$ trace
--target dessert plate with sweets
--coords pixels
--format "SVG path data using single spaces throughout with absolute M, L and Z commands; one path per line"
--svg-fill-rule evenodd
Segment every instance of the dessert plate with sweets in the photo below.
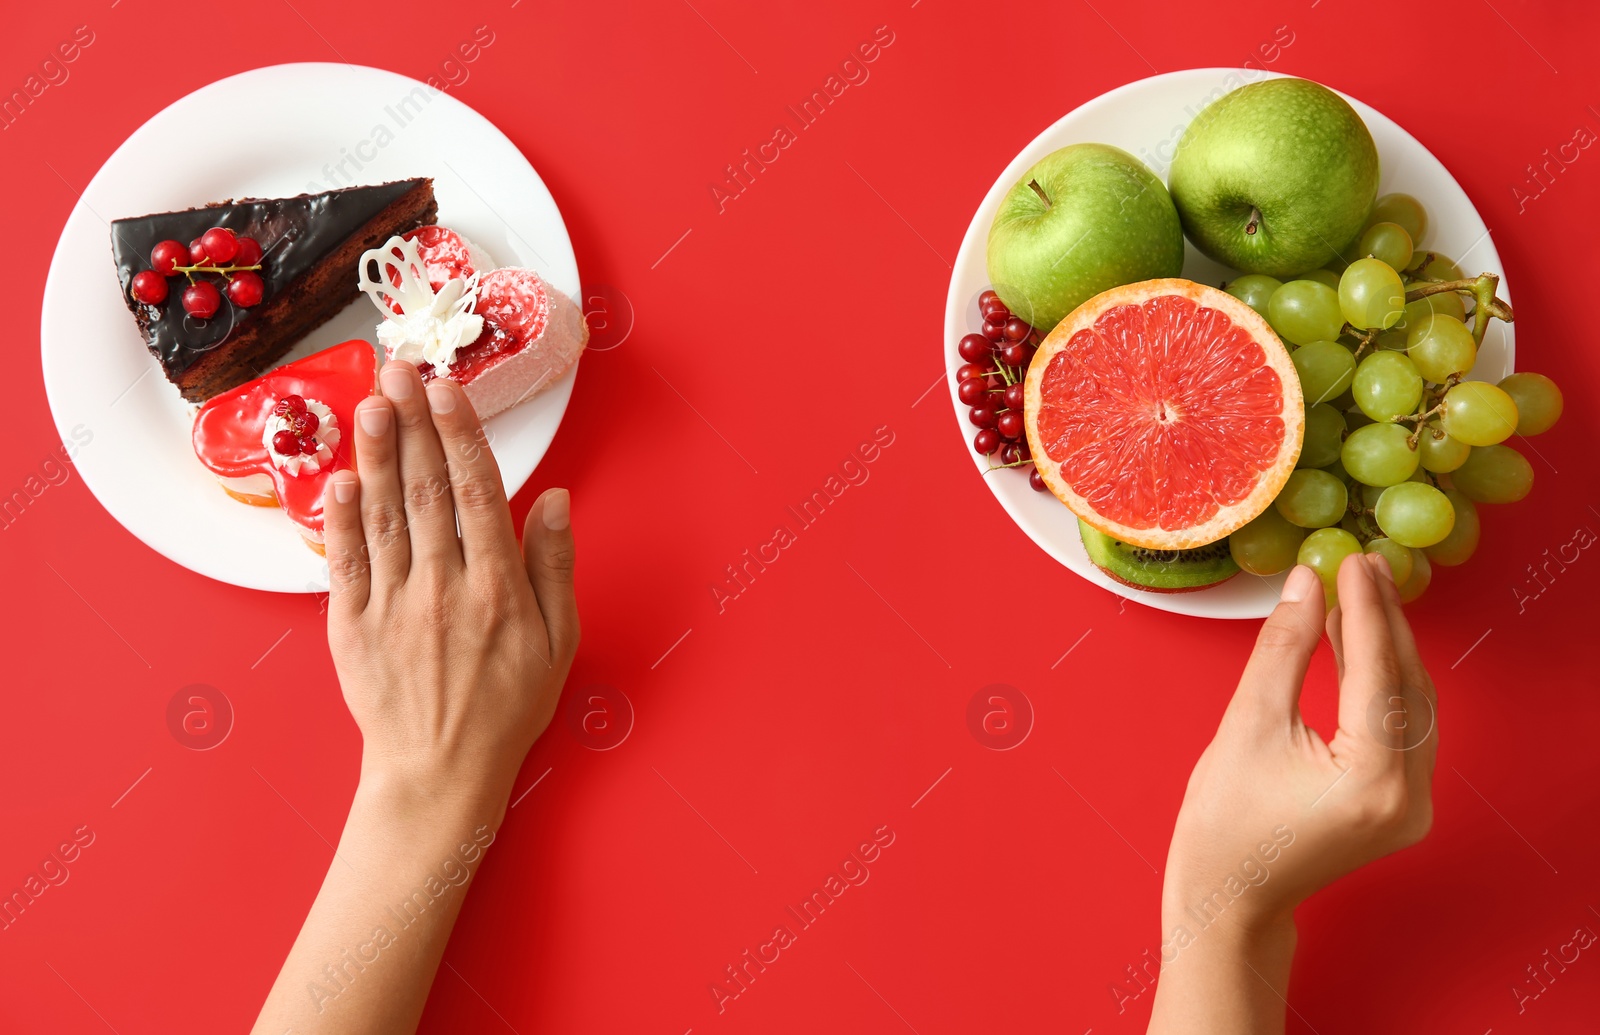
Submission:
M 44 375 L 53 415 L 63 434 L 82 424 L 96 433 L 76 462 L 87 486 L 118 521 L 155 550 L 200 574 L 245 587 L 285 592 L 325 591 L 321 496 L 329 474 L 351 464 L 349 425 L 355 405 L 374 390 L 376 370 L 391 357 L 416 362 L 425 379 L 448 377 L 461 383 L 485 420 L 508 493 L 518 492 L 548 448 L 566 407 L 586 337 L 575 256 L 556 204 L 527 160 L 499 130 L 465 104 L 396 73 L 338 64 L 292 64 L 258 69 L 212 84 L 174 103 L 135 132 L 97 172 L 67 221 L 46 282 L 41 331 Z M 207 126 L 203 147 L 195 144 L 195 126 Z

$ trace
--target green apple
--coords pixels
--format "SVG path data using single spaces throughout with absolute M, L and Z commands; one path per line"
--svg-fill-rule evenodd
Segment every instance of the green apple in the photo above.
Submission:
M 990 229 L 987 245 L 988 274 L 994 289 L 1012 312 L 1046 333 L 1084 301 L 1110 288 L 1147 279 L 1179 276 L 1183 260 L 1183 237 L 1178 215 L 1162 182 L 1131 154 L 1109 145 L 1085 143 L 1061 148 L 1037 162 L 1003 198 Z
M 1247 85 L 1229 93 L 1203 109 L 1182 135 L 1169 174 L 1170 189 L 1186 234 L 1202 253 L 1243 272 L 1285 277 L 1323 266 L 1359 233 L 1376 197 L 1380 163 L 1370 132 L 1350 105 L 1330 89 L 1305 79 L 1278 78 Z

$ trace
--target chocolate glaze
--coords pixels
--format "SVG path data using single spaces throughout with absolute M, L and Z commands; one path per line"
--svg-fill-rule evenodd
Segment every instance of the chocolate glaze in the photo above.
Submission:
M 153 245 L 170 238 L 186 244 L 215 225 L 258 240 L 264 252 L 259 272 L 264 282 L 264 304 L 313 268 L 385 208 L 426 181 L 415 179 L 277 199 L 246 199 L 224 202 L 189 210 L 116 220 L 111 225 L 112 248 L 125 303 L 135 316 L 148 346 L 169 375 L 184 371 L 203 355 L 224 342 L 262 307 L 240 308 L 224 297 L 216 315 L 207 320 L 197 320 L 184 312 L 180 298 L 187 281 L 182 275 L 169 278 L 169 297 L 157 307 L 135 302 L 129 291 L 134 274 L 150 268 Z M 206 275 L 221 289 L 225 282 L 215 275 Z

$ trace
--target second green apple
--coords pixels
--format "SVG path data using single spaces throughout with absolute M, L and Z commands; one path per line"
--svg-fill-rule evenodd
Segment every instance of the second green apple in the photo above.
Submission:
M 1379 180 L 1379 159 L 1371 134 L 1355 110 L 1333 90 L 1305 79 L 1278 78 L 1244 86 L 1218 99 L 1200 112 L 1181 137 L 1169 176 L 1171 193 L 1189 237 L 1201 252 L 1239 271 L 1284 278 L 1316 269 L 1329 261 L 1359 233 L 1374 202 Z

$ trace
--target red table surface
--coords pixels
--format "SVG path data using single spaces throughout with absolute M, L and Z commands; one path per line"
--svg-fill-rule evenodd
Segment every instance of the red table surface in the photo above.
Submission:
M 422 1023 L 426 1032 L 1140 1032 L 1153 996 L 1131 977 L 1159 945 L 1159 876 L 1186 777 L 1229 697 L 1257 626 L 1174 616 L 1125 603 L 1057 566 L 1013 526 L 976 475 L 939 378 L 948 269 L 972 212 L 997 173 L 1041 129 L 1088 98 L 1153 72 L 1248 62 L 1320 80 L 1374 104 L 1417 136 L 1458 177 L 1492 229 L 1517 300 L 1519 364 L 1557 377 L 1569 399 L 1560 432 L 1538 440 L 1537 484 L 1524 504 L 1485 510 L 1483 549 L 1410 610 L 1443 700 L 1434 831 L 1424 844 L 1339 883 L 1302 907 L 1289 1031 L 1593 1032 L 1600 998 L 1600 959 L 1549 964 L 1580 928 L 1600 932 L 1593 581 L 1597 513 L 1592 296 L 1600 173 L 1596 11 L 1510 0 L 1406 11 L 1376 2 L 1180 5 L 949 3 L 747 5 L 711 0 L 633 7 L 543 3 L 171 5 L 121 2 L 27 5 L 0 40 L 0 88 L 58 78 L 1 130 L 6 223 L 0 263 L 15 319 L 0 490 L 25 489 L 59 445 L 40 382 L 34 318 L 50 254 L 78 191 L 125 136 L 170 102 L 218 78 L 267 63 L 339 59 L 445 81 L 521 146 L 563 208 L 585 281 L 632 303 L 632 335 L 584 360 L 566 422 L 515 510 L 549 484 L 572 487 L 584 639 L 561 713 L 527 760 L 500 838 L 466 905 Z M 359 742 L 330 668 L 319 598 L 236 590 L 174 566 L 119 528 L 69 469 L 2 530 L 6 579 L 0 890 L 23 886 L 60 842 L 93 839 L 0 937 L 0 1029 L 149 1032 L 244 1030 L 253 1018 L 321 880 L 356 780 Z M 741 194 L 720 205 L 710 187 L 874 35 L 893 37 L 859 81 Z M 874 434 L 893 444 L 734 599 L 712 591 Z M 1020 688 L 1037 715 L 1030 738 L 1012 751 L 992 751 L 968 729 L 968 701 L 994 682 Z M 212 751 L 194 751 L 168 731 L 168 700 L 196 682 L 219 688 L 235 711 L 230 736 Z M 810 928 L 788 913 L 877 831 L 893 840 Z M 628 739 L 604 752 L 574 733 L 598 687 L 615 687 L 636 715 Z M 719 1010 L 711 987 L 783 925 L 797 938 Z M 1324 651 L 1305 697 L 1313 724 L 1332 725 L 1334 672 Z M 448 65 L 457 44 L 490 34 L 472 64 Z M 40 64 L 87 33 L 70 66 Z

